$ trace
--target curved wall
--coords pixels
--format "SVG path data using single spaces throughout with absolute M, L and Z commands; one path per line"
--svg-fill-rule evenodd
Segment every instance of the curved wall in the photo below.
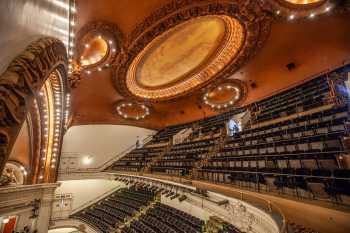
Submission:
M 27 168 L 27 169 L 30 168 L 31 162 L 31 143 L 27 121 L 24 121 L 24 122 L 18 135 L 15 143 L 10 154 L 9 159 L 10 160 L 18 162 Z
M 61 157 L 60 170 L 65 170 L 74 168 L 77 169 L 96 168 L 102 165 L 107 161 L 135 144 L 138 136 L 140 141 L 155 133 L 155 131 L 138 127 L 121 125 L 83 125 L 81 126 L 74 126 L 69 129 L 64 136 L 63 141 L 62 153 Z M 88 164 L 84 163 L 84 158 L 88 157 L 92 158 Z

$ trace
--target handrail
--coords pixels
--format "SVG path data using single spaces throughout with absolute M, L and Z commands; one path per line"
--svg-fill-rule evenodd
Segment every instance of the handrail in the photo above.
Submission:
M 287 221 L 286 217 L 280 207 L 274 203 L 261 197 L 256 196 L 243 191 L 233 190 L 235 189 L 230 189 L 230 194 L 228 197 L 234 198 L 245 202 L 255 207 L 264 211 L 269 214 L 274 221 L 275 221 L 279 228 L 279 233 L 287 233 Z M 135 175 L 130 172 L 128 173 L 110 173 L 117 176 L 124 177 L 131 179 L 148 181 L 152 183 L 158 182 L 161 183 L 167 183 L 170 181 L 172 186 L 177 186 L 181 189 L 184 184 L 187 186 L 189 184 L 184 181 L 189 181 L 183 179 L 180 177 L 169 176 L 148 174 Z M 191 180 L 191 187 L 197 187 L 195 182 L 202 182 L 199 180 Z M 281 218 L 282 222 L 283 223 L 279 223 L 276 218 L 275 214 Z M 225 196 L 217 191 L 212 191 L 218 195 Z M 224 187 L 226 185 L 220 185 Z
M 118 160 L 126 154 L 133 150 L 134 149 L 136 149 L 136 144 L 133 144 L 127 148 L 121 152 L 120 151 L 117 155 L 113 156 L 102 164 L 102 165 L 99 166 L 94 168 L 81 168 L 73 169 L 59 170 L 59 173 L 64 173 L 74 171 L 94 172 L 105 170 L 108 166 L 112 165 L 114 162 Z M 144 145 L 151 141 L 152 140 L 154 135 L 150 135 L 148 136 L 142 140 L 143 144 Z M 71 154 L 76 155 L 80 153 L 78 153 L 70 152 L 66 152 L 62 154 Z

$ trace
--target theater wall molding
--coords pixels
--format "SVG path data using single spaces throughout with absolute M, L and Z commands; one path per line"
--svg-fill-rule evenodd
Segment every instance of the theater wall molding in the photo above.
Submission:
M 59 162 L 59 157 L 62 137 L 68 121 L 67 97 L 69 92 L 67 80 L 67 58 L 66 49 L 63 43 L 56 39 L 49 37 L 45 37 L 39 39 L 28 46 L 23 53 L 16 57 L 10 64 L 4 73 L 0 75 L 1 116 L 0 127 L 0 171 L 2 172 L 3 169 L 19 133 L 21 126 L 29 114 L 30 116 L 33 145 L 38 145 L 34 153 L 35 166 L 28 168 L 28 173 L 31 177 L 31 183 L 53 182 L 56 180 L 57 166 Z

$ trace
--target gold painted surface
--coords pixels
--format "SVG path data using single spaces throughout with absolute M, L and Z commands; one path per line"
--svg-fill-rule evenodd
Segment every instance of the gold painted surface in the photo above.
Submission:
M 223 39 L 225 32 L 225 23 L 220 17 L 203 17 L 186 23 L 184 23 L 178 26 L 173 30 L 161 36 L 158 43 L 148 49 L 137 68 L 136 73 L 137 82 L 146 87 L 156 87 L 168 84 L 179 80 L 193 71 L 210 58 L 220 45 Z
M 202 54 L 202 59 L 199 61 L 188 61 L 191 65 L 192 70 L 187 66 L 187 73 L 178 68 L 174 68 L 170 65 L 169 67 L 173 69 L 172 74 L 177 74 L 174 76 L 169 75 L 167 80 L 153 81 L 152 85 L 165 83 L 169 85 L 156 86 L 150 87 L 146 87 L 140 84 L 137 77 L 139 65 L 147 54 L 149 54 L 149 49 L 159 45 L 159 40 L 162 40 L 162 35 L 154 40 L 141 51 L 133 61 L 129 67 L 126 79 L 126 83 L 127 87 L 132 94 L 140 98 L 158 100 L 163 100 L 173 98 L 190 91 L 214 78 L 227 65 L 234 61 L 235 58 L 240 51 L 244 43 L 245 33 L 243 26 L 234 18 L 226 16 L 204 16 L 187 22 L 188 23 L 193 23 L 198 20 L 204 20 L 216 18 L 216 20 L 222 20 L 225 26 L 225 32 L 223 37 L 215 50 L 211 47 L 211 52 Z M 172 64 L 178 65 L 180 61 L 171 57 Z M 220 41 L 220 33 L 216 31 L 216 39 Z M 190 46 L 183 50 L 190 53 Z M 197 45 L 191 48 L 198 48 Z M 181 47 L 183 43 L 179 42 Z M 203 63 L 203 56 L 205 61 Z
M 322 1 L 324 0 L 284 0 L 287 2 L 294 4 L 304 5 L 309 4 L 317 3 Z
M 219 86 L 209 93 L 208 98 L 208 99 L 211 103 L 218 104 L 223 104 L 228 102 L 237 98 L 237 99 L 240 98 L 240 93 L 236 87 L 234 88 L 226 88 L 226 86 Z
M 87 42 L 84 46 L 86 46 L 83 52 L 80 57 L 80 62 L 82 66 L 86 66 L 91 65 L 97 63 L 103 59 L 106 56 L 108 48 L 107 42 L 102 38 L 96 37 L 95 36 L 92 40 Z

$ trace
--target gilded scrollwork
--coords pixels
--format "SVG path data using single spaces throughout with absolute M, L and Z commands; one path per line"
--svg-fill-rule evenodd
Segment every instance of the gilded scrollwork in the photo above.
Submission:
M 139 99 L 140 97 L 134 95 L 129 89 L 127 85 L 127 75 L 128 69 L 132 64 L 134 60 L 150 42 L 163 33 L 184 22 L 202 16 L 217 15 L 233 17 L 243 25 L 245 33 L 245 38 L 244 43 L 238 54 L 219 72 L 202 84 L 195 87 L 197 90 L 215 80 L 227 78 L 231 75 L 245 63 L 262 47 L 270 32 L 270 26 L 273 19 L 263 5 L 258 1 L 237 0 L 233 1 L 224 0 L 216 1 L 206 0 L 202 1 L 192 0 L 175 0 L 163 6 L 154 12 L 143 21 L 136 26 L 126 39 L 123 53 L 120 54 L 121 57 L 118 64 L 115 63 L 116 69 L 116 75 L 114 79 L 115 86 L 119 93 L 127 97 Z M 194 89 L 183 92 L 175 97 L 185 95 Z
M 4 73 L 0 75 L 0 160 L 0 165 L 2 170 L 6 161 L 22 124 L 25 119 L 29 106 L 32 102 L 35 93 L 37 93 L 51 73 L 56 68 L 63 66 L 63 70 L 65 73 L 67 62 L 66 48 L 62 42 L 54 38 L 44 37 L 30 44 L 22 54 L 21 54 L 12 61 Z

